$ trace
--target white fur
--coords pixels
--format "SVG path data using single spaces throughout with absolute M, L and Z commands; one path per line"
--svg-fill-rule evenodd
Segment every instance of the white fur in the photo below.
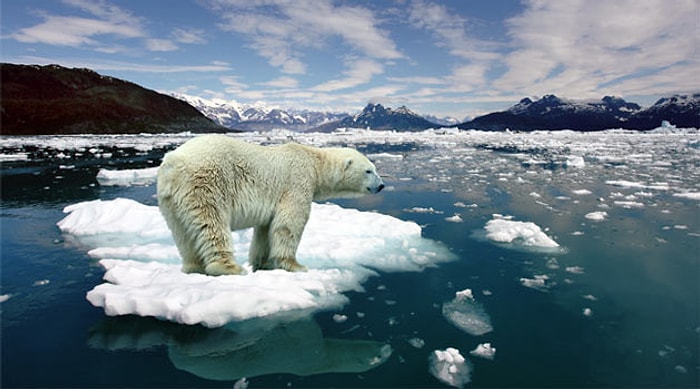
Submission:
M 300 239 L 309 216 L 311 201 L 338 197 L 355 197 L 380 191 L 383 185 L 374 165 L 365 157 L 355 150 L 347 148 L 317 148 L 291 143 L 280 146 L 260 146 L 239 141 L 223 135 L 207 135 L 192 139 L 165 156 L 158 173 L 157 188 L 159 207 L 171 231 L 183 261 L 183 271 L 217 275 L 242 273 L 241 267 L 235 263 L 232 249 L 231 230 L 255 227 L 249 257 L 254 270 L 280 268 L 292 271 L 305 270 L 303 266 L 297 263 L 295 256 Z

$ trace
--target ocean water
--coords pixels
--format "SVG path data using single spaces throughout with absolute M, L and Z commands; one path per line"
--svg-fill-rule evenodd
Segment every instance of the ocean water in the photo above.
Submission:
M 461 384 L 470 387 L 698 387 L 700 383 L 700 133 L 696 130 L 661 129 L 644 135 L 616 130 L 592 134 L 564 132 L 524 134 L 432 131 L 416 134 L 357 132 L 329 134 L 270 133 L 238 135 L 241 139 L 264 144 L 292 141 L 321 146 L 350 145 L 371 156 L 388 185 L 383 193 L 359 199 L 331 201 L 343 207 L 388 215 L 420 225 L 422 237 L 439 243 L 453 255 L 420 271 L 382 271 L 362 280 L 362 290 L 343 291 L 346 301 L 331 308 L 286 312 L 214 328 L 133 315 L 109 316 L 86 300 L 86 293 L 104 282 L 104 267 L 69 235 L 58 228 L 65 206 L 96 200 L 131 199 L 148 206 L 156 206 L 155 189 L 147 169 L 158 166 L 163 154 L 192 136 L 86 136 L 2 138 L 0 144 L 2 168 L 1 251 L 2 387 L 318 387 L 446 387 L 431 371 L 433 350 L 458 349 L 465 358 L 470 377 Z M 528 246 L 522 234 L 510 242 L 495 242 L 484 228 L 492 219 L 531 223 L 560 246 L 546 247 Z M 469 321 L 488 320 L 492 330 L 471 332 L 455 324 L 444 311 L 455 306 Z M 101 169 L 117 170 L 136 169 L 133 177 L 110 182 L 96 179 Z M 469 354 L 484 342 L 497 349 L 492 359 Z M 469 289 L 473 297 L 460 300 L 456 294 Z M 513 224 L 530 234 L 533 225 Z M 388 247 L 378 257 L 394 254 Z

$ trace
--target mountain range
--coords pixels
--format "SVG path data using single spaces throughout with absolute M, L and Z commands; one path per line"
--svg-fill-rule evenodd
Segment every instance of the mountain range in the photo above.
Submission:
M 395 109 L 371 102 L 355 115 L 331 112 L 298 111 L 268 108 L 263 105 L 244 105 L 234 101 L 210 100 L 184 95 L 173 95 L 186 101 L 220 124 L 245 131 L 283 128 L 295 131 L 329 132 L 339 128 L 357 128 L 379 130 L 418 131 L 438 127 L 454 127 L 490 131 L 501 131 L 506 130 L 521 131 L 569 129 L 579 131 L 593 131 L 614 128 L 623 128 L 637 130 L 648 130 L 658 127 L 664 120 L 679 127 L 700 127 L 700 93 L 689 95 L 678 95 L 661 98 L 653 105 L 645 109 L 638 105 L 618 97 L 606 96 L 599 100 L 572 100 L 550 95 L 534 100 L 527 97 L 505 111 L 491 113 L 460 123 L 452 118 L 422 117 L 404 106 Z
M 0 103 L 3 135 L 100 133 L 180 132 L 185 131 L 197 132 L 263 131 L 280 128 L 296 131 L 329 132 L 339 128 L 357 128 L 377 130 L 418 131 L 430 128 L 447 127 L 493 131 L 513 130 L 520 131 L 567 129 L 581 131 L 591 131 L 615 128 L 646 130 L 657 128 L 664 120 L 678 127 L 700 127 L 700 93 L 660 98 L 652 107 L 645 108 L 617 97 L 606 96 L 600 100 L 571 100 L 549 95 L 537 99 L 525 98 L 507 110 L 492 113 L 461 123 L 451 118 L 422 117 L 404 106 L 394 109 L 378 103 L 369 103 L 361 112 L 351 115 L 346 113 L 270 108 L 262 104 L 241 104 L 234 101 L 212 100 L 180 94 L 168 95 L 156 92 L 126 81 L 101 75 L 89 69 L 71 69 L 56 65 L 26 65 L 0 64 L 2 93 Z
M 622 128 L 636 130 L 648 130 L 658 127 L 664 120 L 678 127 L 700 127 L 700 92 L 692 95 L 677 95 L 660 99 L 652 106 L 644 109 L 637 104 L 628 102 L 620 98 L 607 96 L 598 101 L 578 101 L 565 99 L 552 95 L 547 95 L 535 101 L 525 98 L 507 110 L 488 114 L 458 125 L 459 129 L 471 129 L 491 131 L 502 131 L 507 129 L 519 131 L 570 129 L 580 131 L 593 131 L 614 128 Z

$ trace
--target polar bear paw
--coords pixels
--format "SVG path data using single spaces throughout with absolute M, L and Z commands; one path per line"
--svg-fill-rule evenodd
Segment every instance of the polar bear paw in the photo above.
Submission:
M 244 273 L 244 269 L 235 262 L 230 262 L 216 261 L 208 264 L 205 268 L 205 273 L 212 276 L 227 275 L 239 275 Z
M 291 272 L 306 272 L 308 269 L 304 266 L 300 264 L 293 258 L 284 258 L 277 261 L 277 268 L 285 270 Z

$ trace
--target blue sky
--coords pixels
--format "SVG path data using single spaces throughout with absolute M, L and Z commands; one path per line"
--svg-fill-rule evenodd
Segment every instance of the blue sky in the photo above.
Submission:
M 371 101 L 394 107 L 405 105 L 418 113 L 463 118 L 509 107 L 525 96 L 536 97 L 551 93 L 573 99 L 596 99 L 612 94 L 647 106 L 663 95 L 700 91 L 700 0 L 529 0 L 454 0 L 336 1 L 314 0 L 2 0 L 2 62 L 33 64 L 55 63 L 70 67 L 87 67 L 107 75 L 122 78 L 162 92 L 172 92 L 251 103 L 260 102 L 275 107 L 355 112 Z

